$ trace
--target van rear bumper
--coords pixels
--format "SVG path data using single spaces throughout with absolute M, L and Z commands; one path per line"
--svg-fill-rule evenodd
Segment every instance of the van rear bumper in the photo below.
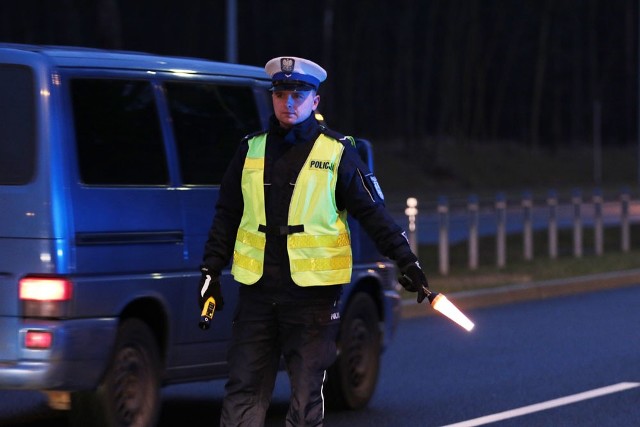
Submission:
M 0 360 L 0 389 L 43 390 L 63 390 L 67 391 L 92 389 L 97 386 L 107 364 L 114 344 L 117 327 L 117 318 L 82 319 L 58 321 L 46 321 L 10 318 L 0 318 L 0 328 L 3 337 L 14 342 L 12 358 L 3 351 Z M 24 336 L 28 330 L 48 331 L 52 332 L 52 348 L 40 350 L 27 349 L 24 345 Z

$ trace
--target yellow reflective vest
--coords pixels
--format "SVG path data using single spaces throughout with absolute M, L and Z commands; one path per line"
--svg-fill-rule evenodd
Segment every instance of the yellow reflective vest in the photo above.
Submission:
M 289 209 L 288 225 L 303 225 L 303 231 L 287 234 L 287 245 L 292 279 L 299 286 L 333 285 L 349 283 L 351 279 L 352 263 L 351 245 L 346 212 L 337 210 L 335 195 L 338 167 L 344 148 L 340 142 L 320 133 L 296 180 Z M 235 279 L 244 284 L 255 284 L 263 274 L 264 252 L 266 241 L 266 234 L 260 230 L 266 223 L 264 192 L 264 161 L 267 133 L 251 138 L 242 174 L 241 185 L 244 202 L 244 208 L 235 243 L 232 270 Z

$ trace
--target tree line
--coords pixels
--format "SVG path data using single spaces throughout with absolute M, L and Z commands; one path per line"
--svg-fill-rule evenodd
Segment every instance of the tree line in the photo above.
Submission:
M 376 140 L 398 141 L 410 152 L 433 151 L 441 142 L 476 145 L 491 143 L 522 144 L 530 148 L 591 145 L 596 136 L 606 145 L 628 145 L 637 140 L 638 110 L 638 1 L 624 0 L 323 0 L 304 2 L 290 0 L 237 0 L 238 62 L 262 66 L 272 57 L 283 55 L 304 56 L 326 67 L 329 77 L 321 89 L 321 110 L 335 129 Z M 45 44 L 61 44 L 141 51 L 222 60 L 226 59 L 226 0 L 153 1 L 147 0 L 27 0 L 0 3 L 0 41 Z

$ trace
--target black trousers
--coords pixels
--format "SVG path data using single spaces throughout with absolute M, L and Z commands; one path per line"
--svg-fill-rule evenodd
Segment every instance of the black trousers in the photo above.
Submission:
M 270 404 L 281 355 L 283 356 L 291 387 L 291 400 L 286 419 L 286 426 L 323 426 L 324 406 L 322 388 L 326 369 L 336 360 L 336 340 L 339 326 L 338 305 L 336 300 L 278 303 L 258 298 L 248 297 L 241 292 L 237 309 L 234 318 L 231 342 L 227 356 L 230 372 L 226 385 L 220 425 L 228 427 L 251 426 L 263 426 L 266 412 Z

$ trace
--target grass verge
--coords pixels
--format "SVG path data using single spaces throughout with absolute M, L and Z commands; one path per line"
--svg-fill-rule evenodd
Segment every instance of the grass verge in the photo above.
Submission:
M 621 250 L 621 230 L 617 227 L 608 227 L 604 229 L 604 237 L 603 254 L 597 255 L 594 248 L 594 229 L 584 229 L 582 237 L 583 241 L 583 254 L 576 258 L 573 253 L 573 230 L 560 230 L 558 234 L 558 256 L 554 259 L 549 258 L 547 231 L 534 232 L 534 255 L 532 260 L 525 260 L 522 235 L 511 235 L 507 237 L 507 259 L 505 267 L 500 268 L 496 266 L 496 240 L 493 236 L 479 239 L 479 267 L 471 271 L 468 266 L 468 247 L 466 242 L 450 246 L 449 254 L 450 266 L 448 275 L 443 275 L 438 272 L 438 247 L 434 245 L 421 245 L 419 249 L 420 259 L 428 277 L 431 289 L 445 293 L 503 286 L 515 284 L 556 279 L 640 268 L 640 249 L 632 247 L 634 242 L 640 242 L 640 225 L 632 225 L 630 230 L 631 248 L 627 253 Z

